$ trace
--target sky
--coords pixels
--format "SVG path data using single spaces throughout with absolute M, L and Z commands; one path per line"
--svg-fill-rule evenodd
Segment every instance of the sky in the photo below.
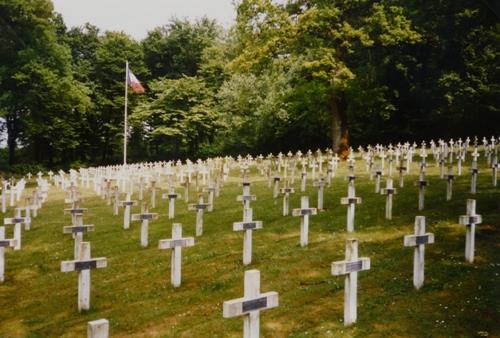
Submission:
M 204 16 L 214 19 L 225 27 L 229 27 L 234 21 L 236 15 L 232 0 L 53 0 L 55 11 L 61 13 L 65 22 L 68 27 L 80 26 L 88 22 L 104 30 L 123 31 L 138 40 L 145 38 L 149 30 L 167 24 L 172 17 L 193 21 Z

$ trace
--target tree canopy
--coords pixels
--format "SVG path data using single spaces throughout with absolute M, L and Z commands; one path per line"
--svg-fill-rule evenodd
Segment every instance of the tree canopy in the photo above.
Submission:
M 5 0 L 0 5 L 0 102 L 1 126 L 7 147 L 5 168 L 16 163 L 39 163 L 47 167 L 62 167 L 80 164 L 105 164 L 121 162 L 123 128 L 125 61 L 129 61 L 131 68 L 146 88 L 145 94 L 129 93 L 130 131 L 130 160 L 184 158 L 243 152 L 262 153 L 330 146 L 341 154 L 351 145 L 392 141 L 498 133 L 500 88 L 499 83 L 500 27 L 498 14 L 488 2 L 467 0 L 427 2 L 411 0 L 333 0 L 290 0 L 286 2 L 267 0 L 241 0 L 235 4 L 236 22 L 226 30 L 207 17 L 193 22 L 173 18 L 163 26 L 152 29 L 141 42 L 121 32 L 102 32 L 91 24 L 68 28 L 49 0 Z

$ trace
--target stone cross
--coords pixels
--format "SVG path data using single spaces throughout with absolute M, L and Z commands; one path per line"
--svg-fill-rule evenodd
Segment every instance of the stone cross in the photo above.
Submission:
M 143 247 L 148 247 L 148 243 L 149 221 L 158 219 L 158 213 L 149 213 L 149 209 L 147 203 L 143 203 L 142 205 L 142 209 L 140 214 L 132 214 L 131 216 L 131 220 L 134 221 L 141 221 L 141 234 L 140 239 L 142 248 Z
M 87 338 L 108 338 L 109 336 L 109 321 L 105 319 L 101 319 L 97 320 L 91 321 L 87 323 Z
M 107 260 L 105 257 L 91 258 L 91 249 L 90 242 L 82 242 L 81 247 L 79 251 L 80 255 L 77 260 L 61 261 L 61 272 L 67 272 L 78 271 L 78 311 L 87 310 L 90 308 L 90 270 L 94 268 L 107 268 Z
M 382 170 L 379 168 L 377 168 L 375 172 L 375 193 L 380 193 L 380 183 L 382 174 Z
M 82 208 L 78 207 L 78 203 L 73 203 L 73 207 L 64 209 L 64 214 L 67 215 L 67 214 L 71 215 L 72 223 L 72 225 L 78 225 L 77 223 L 77 219 L 78 215 L 83 215 L 83 213 L 87 212 L 88 209 L 86 208 Z
M 476 213 L 476 200 L 472 199 L 467 199 L 467 214 L 459 217 L 459 224 L 466 226 L 466 239 L 465 254 L 465 258 L 469 263 L 473 263 L 474 259 L 475 241 L 475 228 L 476 224 L 482 223 L 482 216 L 477 214 Z
M 5 236 L 5 228 L 4 226 L 0 226 L 0 283 L 4 282 L 5 270 L 5 248 L 14 247 L 16 246 L 16 240 L 14 239 L 6 239 Z
M 74 239 L 74 258 L 77 259 L 80 257 L 79 251 L 81 247 L 81 243 L 83 242 L 83 233 L 87 232 L 94 231 L 95 228 L 94 225 L 85 225 L 81 224 L 83 225 L 78 225 L 64 226 L 63 229 L 63 233 L 66 234 L 72 234 Z M 83 219 L 82 222 L 83 224 Z
M 399 167 L 397 167 L 397 168 L 399 172 L 399 187 L 402 188 L 404 187 L 404 175 L 407 170 L 407 167 L 403 165 L 403 160 L 401 160 L 400 163 Z
M 317 181 L 313 183 L 314 188 L 315 187 L 319 187 L 318 188 L 317 209 L 321 211 L 322 210 L 324 210 L 324 188 L 326 184 L 326 183 L 323 177 L 319 177 L 321 178 Z
M 303 170 L 301 173 L 301 187 L 300 191 L 303 192 L 305 192 L 306 188 L 307 172 L 308 171 Z
M 301 207 L 296 209 L 292 209 L 292 216 L 301 217 L 300 232 L 300 246 L 304 247 L 308 245 L 308 239 L 309 219 L 309 215 L 317 215 L 317 208 L 309 208 L 309 200 L 308 196 L 301 196 Z
M 112 193 L 111 194 L 113 202 L 113 214 L 114 216 L 118 216 L 119 212 L 120 201 L 120 193 L 119 188 L 118 186 L 114 186 L 112 189 Z
M 424 282 L 424 264 L 425 248 L 425 244 L 430 244 L 434 243 L 434 234 L 430 233 L 425 233 L 425 216 L 415 216 L 414 235 L 404 235 L 404 246 L 410 246 L 414 247 L 414 255 L 413 278 L 413 284 L 417 290 L 421 288 Z
M 477 150 L 477 148 L 476 147 L 474 151 L 471 155 L 473 158 L 471 168 L 471 185 L 470 192 L 473 194 L 477 193 L 476 192 L 477 178 L 478 172 L 479 174 L 477 162 L 477 157 L 479 157 L 480 156 Z
M 129 229 L 130 225 L 131 211 L 131 207 L 137 205 L 137 201 L 135 201 L 131 200 L 131 194 L 127 192 L 125 201 L 121 201 L 121 206 L 124 207 L 124 216 L 123 229 Z
M 354 231 L 354 227 L 355 209 L 356 204 L 360 204 L 363 200 L 359 197 L 355 197 L 355 189 L 354 182 L 350 182 L 348 185 L 348 196 L 346 197 L 341 198 L 341 204 L 343 205 L 347 205 L 347 231 L 350 232 Z
M 168 199 L 169 206 L 168 217 L 169 219 L 173 219 L 175 215 L 175 201 L 178 197 L 178 195 L 175 191 L 173 187 L 171 186 L 169 190 L 169 193 L 166 193 L 162 195 L 162 199 Z
M 208 212 L 212 212 L 213 211 L 214 201 L 214 197 L 216 190 L 215 186 L 213 185 L 211 185 L 203 189 L 203 192 L 207 192 L 208 194 L 208 206 L 207 210 Z
M 189 192 L 190 182 L 188 177 L 186 177 L 184 182 L 180 185 L 184 187 L 184 199 L 185 203 L 188 203 L 189 201 Z
M 253 221 L 253 212 L 251 208 L 245 208 L 244 211 L 244 215 L 243 222 L 233 222 L 233 231 L 244 231 L 243 252 L 243 264 L 246 265 L 250 264 L 252 260 L 252 234 L 253 234 L 252 230 L 262 229 L 262 221 Z
M 425 178 L 425 173 L 424 168 L 421 168 L 421 170 L 419 176 L 419 180 L 415 183 L 417 184 L 419 189 L 418 198 L 418 210 L 420 211 L 424 209 L 425 195 L 425 190 L 428 183 Z
M 2 213 L 4 213 L 6 212 L 7 204 L 7 193 L 9 184 L 7 181 L 3 181 L 2 184 L 2 193 L 1 197 L 2 205 Z
M 274 181 L 273 190 L 273 198 L 277 198 L 279 193 L 279 183 L 281 179 L 280 177 L 276 175 L 276 176 L 273 177 L 273 183 Z
M 181 259 L 182 251 L 181 251 L 183 247 L 190 247 L 194 246 L 194 237 L 182 237 L 182 224 L 178 223 L 173 223 L 172 228 L 172 239 L 159 240 L 159 249 L 162 250 L 167 249 L 171 249 L 172 252 L 171 257 L 171 282 L 174 287 L 179 287 L 181 284 Z
M 395 193 L 396 195 L 396 190 L 393 186 L 393 182 L 392 178 L 388 178 L 386 182 L 386 188 L 381 189 L 381 194 L 386 196 L 385 211 L 385 218 L 389 220 L 392 220 L 392 213 L 393 197 Z
M 332 262 L 331 271 L 332 275 L 336 276 L 341 275 L 345 275 L 345 282 L 344 293 L 345 297 L 344 302 L 344 325 L 350 325 L 356 322 L 357 316 L 357 275 L 358 271 L 370 270 L 370 259 L 366 257 L 362 257 L 358 258 L 358 240 L 353 238 L 346 240 L 345 261 Z
M 497 187 L 498 169 L 499 168 L 498 157 L 495 155 L 491 165 L 492 173 L 492 183 L 493 187 Z
M 13 235 L 15 242 L 14 250 L 20 250 L 21 248 L 21 224 L 31 223 L 31 219 L 30 219 L 26 217 L 20 217 L 20 210 L 16 210 L 16 216 L 13 218 L 4 218 L 4 225 L 14 225 L 14 235 Z
M 453 181 L 454 181 L 453 168 L 452 166 L 449 166 L 448 171 L 447 180 L 446 199 L 448 201 L 452 199 Z
M 280 193 L 284 194 L 283 197 L 283 216 L 287 216 L 289 213 L 289 200 L 290 194 L 295 192 L 294 189 L 288 186 L 288 182 L 286 182 L 285 185 L 285 187 L 280 189 Z
M 230 300 L 223 303 L 223 318 L 229 318 L 239 316 L 244 316 L 243 335 L 244 338 L 258 338 L 260 334 L 260 311 L 277 307 L 279 303 L 278 293 L 273 291 L 264 293 L 260 292 L 260 270 L 249 270 L 245 271 L 244 284 L 244 297 L 242 298 Z
M 198 199 L 198 203 L 196 204 L 189 204 L 188 206 L 188 210 L 197 212 L 196 217 L 196 236 L 201 236 L 203 233 L 203 216 L 204 210 L 208 208 L 209 204 L 205 203 L 204 204 L 203 195 L 200 194 Z
M 151 207 L 152 209 L 156 208 L 156 193 L 158 189 L 156 186 L 156 181 L 152 180 L 150 183 L 150 189 L 149 189 L 151 193 Z

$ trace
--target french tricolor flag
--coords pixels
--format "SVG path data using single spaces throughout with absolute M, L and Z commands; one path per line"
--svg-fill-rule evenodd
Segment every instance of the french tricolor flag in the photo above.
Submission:
M 128 72 L 127 79 L 128 86 L 129 85 L 135 93 L 144 93 L 145 89 L 144 88 L 141 84 L 137 78 L 132 72 L 129 68 Z

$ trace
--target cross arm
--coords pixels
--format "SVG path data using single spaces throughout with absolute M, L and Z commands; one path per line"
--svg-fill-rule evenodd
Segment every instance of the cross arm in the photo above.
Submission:
M 232 300 L 226 301 L 223 304 L 223 318 L 229 318 L 243 315 L 249 313 L 253 311 L 260 311 L 278 307 L 279 303 L 279 298 L 277 292 L 272 291 L 261 294 L 259 297 L 252 299 L 240 298 Z
M 331 268 L 331 272 L 333 276 L 348 274 L 346 273 L 361 271 L 370 269 L 371 263 L 370 258 L 365 257 L 361 257 L 354 261 L 341 261 L 333 262 Z
M 422 235 L 408 235 L 404 236 L 404 246 L 416 246 L 422 244 L 430 244 L 434 243 L 434 234 L 430 233 L 426 233 Z
M 247 222 L 234 222 L 233 225 L 233 231 L 239 231 L 253 229 L 262 229 L 262 221 L 251 221 Z
M 79 260 L 61 261 L 61 272 L 68 272 L 86 270 L 96 268 L 107 268 L 107 258 L 103 257 L 96 258 L 87 260 Z
M 76 233 L 83 232 L 87 232 L 94 231 L 95 229 L 94 225 L 83 225 L 81 226 L 64 226 L 63 229 L 63 233 L 66 234 Z
M 194 238 L 192 237 L 185 237 L 187 238 L 159 240 L 159 249 L 163 250 L 164 249 L 172 249 L 176 247 L 189 247 L 194 246 Z

